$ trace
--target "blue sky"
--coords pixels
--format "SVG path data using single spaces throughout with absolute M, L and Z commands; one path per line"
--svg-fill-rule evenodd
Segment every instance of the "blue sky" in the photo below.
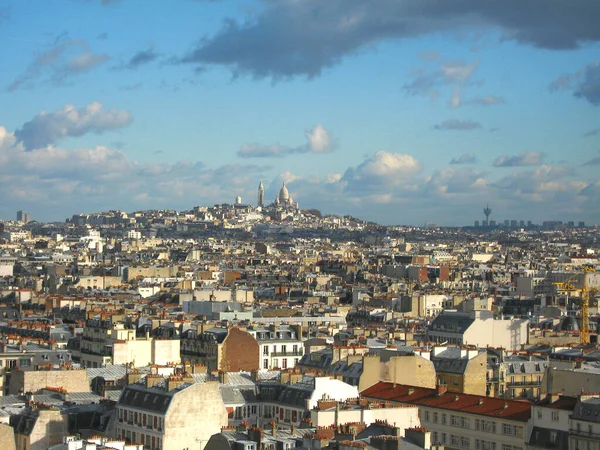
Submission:
M 232 202 L 238 194 L 248 203 L 255 203 L 258 181 L 264 180 L 267 200 L 273 198 L 284 180 L 302 208 L 318 208 L 327 213 L 349 214 L 386 224 L 422 224 L 429 220 L 446 225 L 464 225 L 483 218 L 481 210 L 489 202 L 494 220 L 570 220 L 600 223 L 600 26 L 600 1 L 565 2 L 561 0 L 501 1 L 459 0 L 278 0 L 216 1 L 182 0 L 168 3 L 157 0 L 5 0 L 0 2 L 0 41 L 3 47 L 0 81 L 0 188 L 4 194 L 0 207 L 0 218 L 13 218 L 17 209 L 27 210 L 38 220 L 61 220 L 75 213 L 119 209 L 130 211 L 153 208 L 189 209 L 196 205 Z

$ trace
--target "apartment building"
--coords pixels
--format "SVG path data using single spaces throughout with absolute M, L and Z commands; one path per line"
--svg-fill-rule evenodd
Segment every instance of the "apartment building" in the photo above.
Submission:
M 531 405 L 526 402 L 499 399 L 476 395 L 450 393 L 444 386 L 439 386 L 435 389 L 431 389 L 381 382 L 360 393 L 363 397 L 373 400 L 387 401 L 393 404 L 418 406 L 421 425 L 432 432 L 432 443 L 444 445 L 447 449 L 465 450 L 469 449 L 484 450 L 524 450 L 526 446 L 526 429 L 531 413 Z
M 199 334 L 196 330 L 186 330 L 181 340 L 181 355 L 182 359 L 193 364 L 202 364 L 210 371 L 218 370 L 229 372 L 259 370 L 259 345 L 255 338 L 250 333 L 237 327 L 213 327 Z
M 600 397 L 597 393 L 592 395 L 580 395 L 579 399 L 573 411 L 569 425 L 569 449 L 574 450 L 600 450 Z
M 569 449 L 569 428 L 571 415 L 578 401 L 577 397 L 554 395 L 548 395 L 543 399 L 532 405 L 532 412 L 530 424 L 528 428 L 528 448 L 532 450 L 543 449 L 551 450 L 554 449 Z
M 259 345 L 260 363 L 261 369 L 266 370 L 277 368 L 285 369 L 294 367 L 300 360 L 304 353 L 304 347 L 302 337 L 302 329 L 301 325 L 272 325 L 268 326 L 256 326 L 250 327 L 246 330 L 254 336 Z
M 135 443 L 142 443 L 145 449 L 154 450 L 180 450 L 186 448 L 201 448 L 213 434 L 219 433 L 222 427 L 227 425 L 227 412 L 219 391 L 219 385 L 216 381 L 199 382 L 190 375 L 185 375 L 165 377 L 148 375 L 144 381 L 129 385 L 125 388 L 116 406 L 115 437 Z
M 461 345 L 469 345 L 479 347 L 502 347 L 508 350 L 519 350 L 522 344 L 528 343 L 528 328 L 529 321 L 524 319 L 495 319 L 491 311 L 471 311 L 467 313 L 458 312 L 453 310 L 445 310 L 431 322 L 427 329 L 426 336 L 429 341 Z
M 446 347 L 437 346 L 433 348 L 431 354 L 431 360 L 435 367 L 436 375 L 438 384 L 447 386 L 448 392 L 481 395 L 486 395 L 487 353 L 484 349 L 480 350 L 476 348 Z
M 90 368 L 104 367 L 110 364 L 132 364 L 136 367 L 141 367 L 150 364 L 164 365 L 169 363 L 180 362 L 180 341 L 176 339 L 159 339 L 151 338 L 148 333 L 144 338 L 137 338 L 135 328 L 128 328 L 122 323 L 114 323 L 110 320 L 96 319 L 88 319 L 82 334 L 80 349 L 82 366 Z

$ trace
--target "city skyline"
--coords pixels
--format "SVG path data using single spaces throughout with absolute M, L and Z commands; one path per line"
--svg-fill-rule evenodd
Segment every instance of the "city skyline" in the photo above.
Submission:
M 483 219 L 482 209 L 489 202 L 493 218 L 513 218 L 541 223 L 550 219 L 600 224 L 600 181 L 596 170 L 600 162 L 600 64 L 598 57 L 600 30 L 592 18 L 600 16 L 599 2 L 583 1 L 577 5 L 556 1 L 453 2 L 381 1 L 377 9 L 362 1 L 187 1 L 168 8 L 162 3 L 131 0 L 64 0 L 42 9 L 32 3 L 9 1 L 0 10 L 0 39 L 5 45 L 6 65 L 0 69 L 0 171 L 0 188 L 4 193 L 0 217 L 11 219 L 18 210 L 28 211 L 34 220 L 59 221 L 73 214 L 110 210 L 185 209 L 201 204 L 233 203 L 238 194 L 247 204 L 255 204 L 257 183 L 263 179 L 265 203 L 273 200 L 284 182 L 303 209 L 316 208 L 327 214 L 349 215 L 387 225 L 419 225 L 431 220 L 441 225 L 466 225 Z

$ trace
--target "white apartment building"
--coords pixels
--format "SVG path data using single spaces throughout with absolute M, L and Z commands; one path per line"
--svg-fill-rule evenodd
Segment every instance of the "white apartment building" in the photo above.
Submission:
M 299 325 L 272 325 L 268 326 L 256 326 L 250 327 L 246 330 L 256 339 L 259 344 L 260 366 L 261 370 L 270 370 L 276 368 L 286 369 L 294 367 L 298 362 L 304 353 L 304 349 L 302 337 L 302 327 Z

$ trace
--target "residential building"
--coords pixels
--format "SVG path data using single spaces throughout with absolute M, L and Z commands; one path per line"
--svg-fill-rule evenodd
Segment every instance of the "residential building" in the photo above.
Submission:
M 122 323 L 113 323 L 112 320 L 88 319 L 81 338 L 81 366 L 86 367 L 97 368 L 112 364 L 132 364 L 136 367 L 141 367 L 150 364 L 158 364 L 162 365 L 176 362 L 180 362 L 180 343 L 178 339 L 161 339 L 151 338 L 148 333 L 144 338 L 137 338 L 135 328 L 128 328 Z
M 270 370 L 276 368 L 284 369 L 293 367 L 297 364 L 304 353 L 304 349 L 302 337 L 302 327 L 299 325 L 282 325 L 258 326 L 254 325 L 246 330 L 253 335 L 259 345 L 259 350 L 261 369 L 266 370 Z
M 449 393 L 444 385 L 431 389 L 381 382 L 360 393 L 364 397 L 372 400 L 387 401 L 393 404 L 418 405 L 421 425 L 432 432 L 432 443 L 438 443 L 450 449 L 486 449 L 507 450 L 524 450 L 526 446 L 526 429 L 531 413 L 530 403 L 510 400 L 506 400 L 477 395 Z
M 569 449 L 569 434 L 570 418 L 578 400 L 576 397 L 553 395 L 549 395 L 532 405 L 532 410 L 530 426 L 528 428 L 528 437 L 527 441 L 529 449 Z
M 522 344 L 526 344 L 528 337 L 528 327 L 529 321 L 524 319 L 495 319 L 492 312 L 488 311 L 474 310 L 467 313 L 463 313 L 452 310 L 445 310 L 436 317 L 427 328 L 426 337 L 429 341 L 453 344 L 462 346 L 467 345 L 479 347 L 502 347 L 509 350 L 519 350 Z
M 597 393 L 588 395 L 581 394 L 577 403 L 572 413 L 569 428 L 569 449 L 578 450 L 600 450 L 600 397 Z
M 195 364 L 203 364 L 210 371 L 218 370 L 228 372 L 259 370 L 259 345 L 253 335 L 248 332 L 237 327 L 214 327 L 200 333 L 192 329 L 184 331 L 181 341 L 181 356 L 183 360 Z
M 115 437 L 142 444 L 149 450 L 180 450 L 184 448 L 202 448 L 212 435 L 219 432 L 223 426 L 227 426 L 227 412 L 219 391 L 219 383 L 215 381 L 198 382 L 190 374 L 166 377 L 148 375 L 143 381 L 129 385 L 124 389 L 116 407 Z

